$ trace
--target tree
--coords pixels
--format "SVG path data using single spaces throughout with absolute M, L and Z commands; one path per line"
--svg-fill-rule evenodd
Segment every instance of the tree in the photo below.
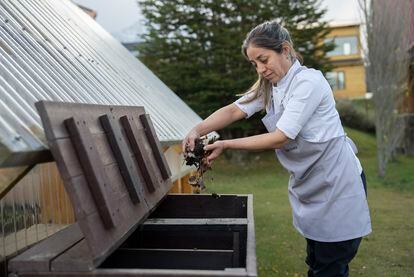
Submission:
M 241 44 L 249 30 L 258 24 L 267 20 L 278 19 L 290 32 L 296 48 L 304 58 L 304 64 L 321 70 L 325 72 L 331 68 L 325 53 L 334 48 L 332 43 L 321 43 L 329 31 L 326 22 L 319 21 L 326 11 L 320 8 L 319 0 L 290 1 L 286 0 L 225 0 L 221 1 L 205 0 L 194 1 L 190 0 L 165 0 L 161 1 L 145 0 L 138 0 L 146 21 L 147 34 L 143 36 L 144 41 L 139 48 L 139 58 L 144 63 L 162 80 L 201 116 L 206 117 L 217 109 L 232 102 L 237 98 L 236 94 L 243 93 L 250 87 L 257 77 L 254 70 L 241 54 Z M 263 129 L 258 122 L 252 124 L 245 121 L 233 126 L 229 133 L 221 134 L 228 137 L 252 134 L 253 130 Z
M 359 0 L 365 23 L 368 48 L 367 53 L 365 53 L 367 68 L 367 81 L 369 89 L 373 92 L 377 145 L 378 173 L 381 177 L 385 175 L 387 163 L 393 158 L 404 136 L 405 122 L 399 116 L 399 110 L 401 107 L 404 94 L 407 90 L 410 57 L 408 52 L 410 43 L 409 35 L 412 27 L 410 20 L 411 5 L 411 1 L 405 0 L 392 1 L 384 0 Z

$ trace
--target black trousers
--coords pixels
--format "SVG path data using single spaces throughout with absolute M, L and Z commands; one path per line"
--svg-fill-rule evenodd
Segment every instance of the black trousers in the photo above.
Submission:
M 361 241 L 360 237 L 355 239 L 338 242 L 320 242 L 308 239 L 307 239 L 307 254 L 306 263 L 309 265 L 308 276 L 322 277 L 345 276 L 349 276 L 349 267 L 348 265 L 355 256 Z
M 349 267 L 348 265 L 355 256 L 358 250 L 362 238 L 357 238 L 355 239 L 338 242 L 322 242 L 306 239 L 307 243 L 307 253 L 306 262 L 309 266 L 308 275 L 310 277 L 318 277 L 349 276 Z M 361 177 L 363 182 L 365 193 L 367 194 L 365 173 L 362 171 Z

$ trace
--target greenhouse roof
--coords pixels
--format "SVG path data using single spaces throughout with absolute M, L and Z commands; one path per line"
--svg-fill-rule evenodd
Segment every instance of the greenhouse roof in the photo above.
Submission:
M 0 167 L 18 163 L 47 149 L 47 145 L 39 116 L 34 106 L 35 101 L 44 100 L 115 105 L 143 106 L 152 117 L 158 137 L 165 144 L 178 143 L 193 126 L 201 121 L 200 117 L 193 111 L 172 91 L 143 64 L 97 23 L 69 0 L 38 0 L 13 1 L 0 1 Z

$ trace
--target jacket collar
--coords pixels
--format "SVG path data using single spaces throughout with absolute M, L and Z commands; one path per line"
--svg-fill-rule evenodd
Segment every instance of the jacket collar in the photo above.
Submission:
M 294 77 L 294 73 L 298 67 L 299 68 L 301 66 L 298 60 L 296 60 L 289 69 L 286 75 L 279 81 L 275 87 L 277 87 L 278 91 L 280 89 L 285 89 L 285 85 L 286 87 L 290 82 L 293 77 Z

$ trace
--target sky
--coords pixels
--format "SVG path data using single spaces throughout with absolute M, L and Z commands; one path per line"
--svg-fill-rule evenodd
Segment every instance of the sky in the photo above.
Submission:
M 121 37 L 121 33 L 127 33 L 134 29 L 139 28 L 139 23 L 142 17 L 136 0 L 71 0 L 74 2 L 97 11 L 97 16 L 96 21 L 106 30 L 117 37 Z M 338 22 L 359 21 L 358 0 L 322 0 L 322 7 L 326 7 L 328 11 L 325 17 L 326 20 Z

